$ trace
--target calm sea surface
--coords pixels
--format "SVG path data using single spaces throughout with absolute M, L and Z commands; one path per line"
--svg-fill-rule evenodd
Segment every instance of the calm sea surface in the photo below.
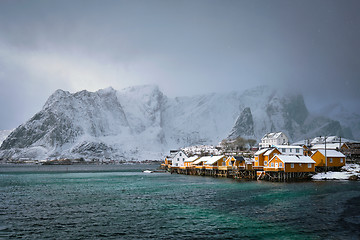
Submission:
M 0 166 L 0 239 L 24 238 L 29 239 L 241 239 L 360 239 L 360 182 L 341 181 L 290 183 L 277 183 L 250 181 L 160 173 L 144 174 L 141 170 L 154 169 L 159 165 L 137 165 L 75 166 Z

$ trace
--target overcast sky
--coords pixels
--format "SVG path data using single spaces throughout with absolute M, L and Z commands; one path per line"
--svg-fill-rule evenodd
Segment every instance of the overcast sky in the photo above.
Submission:
M 319 1 L 313 0 L 255 1 L 236 0 L 203 1 L 166 0 L 162 1 L 146 0 L 110 1 L 50 0 L 0 0 L 0 129 L 12 129 L 23 123 L 41 109 L 49 95 L 59 88 L 72 92 L 85 89 L 93 91 L 110 86 L 118 89 L 141 84 L 157 84 L 167 96 L 179 96 L 213 92 L 239 91 L 263 84 L 290 87 L 302 91 L 308 104 L 323 105 L 327 102 L 339 102 L 358 112 L 360 99 L 360 0 Z

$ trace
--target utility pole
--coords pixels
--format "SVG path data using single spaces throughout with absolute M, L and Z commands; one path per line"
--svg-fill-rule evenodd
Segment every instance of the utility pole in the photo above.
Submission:
M 325 146 L 325 172 L 327 172 L 327 154 L 326 141 L 326 137 L 327 139 L 326 134 L 324 138 Z

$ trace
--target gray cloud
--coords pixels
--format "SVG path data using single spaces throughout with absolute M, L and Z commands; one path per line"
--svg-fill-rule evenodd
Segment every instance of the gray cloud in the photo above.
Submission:
M 360 19 L 358 12 L 360 5 L 358 1 L 334 1 L 328 0 L 312 1 L 137 1 L 0 1 L 0 91 L 1 111 L 0 129 L 14 128 L 39 110 L 49 95 L 58 88 L 73 91 L 87 89 L 92 91 L 110 86 L 118 89 L 137 84 L 158 84 L 165 93 L 171 95 L 188 95 L 218 91 L 241 90 L 263 84 L 286 87 L 304 92 L 309 105 L 315 105 L 340 102 L 358 112 L 360 80 L 360 33 L 359 29 Z

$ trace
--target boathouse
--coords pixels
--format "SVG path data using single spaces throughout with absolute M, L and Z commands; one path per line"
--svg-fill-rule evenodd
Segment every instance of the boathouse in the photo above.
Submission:
M 213 156 L 207 157 L 206 156 L 207 160 L 204 164 L 206 169 L 218 169 L 218 168 L 223 166 L 226 167 L 225 164 L 227 157 L 225 155 L 222 155 L 218 156 Z
M 282 153 L 276 148 L 270 148 L 272 149 L 268 149 L 263 155 L 264 155 L 264 161 L 263 166 L 266 166 L 269 161 L 276 155 L 278 155 Z
M 196 155 L 191 157 L 190 157 L 185 160 L 184 163 L 184 167 L 190 167 L 193 163 L 195 161 L 199 159 L 200 157 Z
M 267 164 L 264 168 L 265 173 L 266 172 L 280 172 L 278 171 L 287 172 L 315 172 L 315 162 L 311 157 L 307 156 L 303 156 L 283 155 L 275 155 Z
M 241 156 L 229 156 L 226 160 L 225 164 L 229 169 L 232 168 L 245 168 L 245 159 Z
M 324 149 L 320 149 L 316 151 L 311 157 L 316 163 L 315 166 L 318 167 L 341 168 L 339 167 L 341 167 L 345 165 L 345 155 L 338 151 L 334 150 L 326 150 L 326 153 Z M 327 161 L 325 163 L 325 154 L 326 156 Z
M 254 155 L 254 169 L 257 169 L 262 170 L 262 169 L 264 165 L 264 153 L 268 151 L 268 149 L 266 148 L 264 149 L 258 150 Z

